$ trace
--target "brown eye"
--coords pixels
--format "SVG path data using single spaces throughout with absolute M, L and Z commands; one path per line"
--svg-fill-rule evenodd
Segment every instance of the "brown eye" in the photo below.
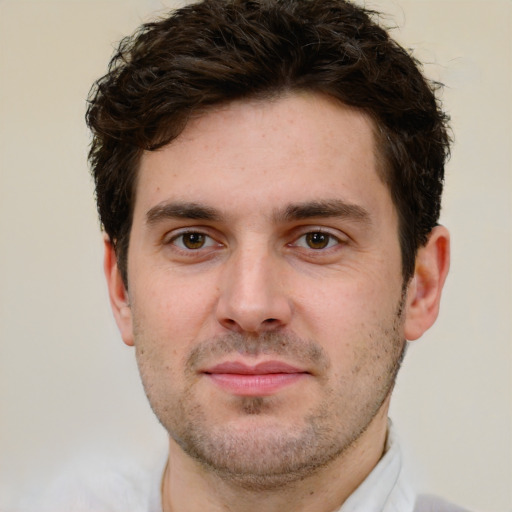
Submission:
M 183 246 L 189 249 L 200 249 L 204 246 L 205 236 L 201 233 L 185 233 L 179 238 L 181 238 Z
M 182 249 L 187 250 L 197 250 L 216 245 L 216 242 L 209 236 L 203 233 L 199 232 L 186 232 L 180 234 L 171 240 L 172 244 Z
M 205 240 L 205 236 L 200 233 L 187 233 L 183 235 L 183 245 L 189 249 L 198 249 L 204 246 Z
M 305 241 L 308 247 L 315 250 L 324 249 L 329 246 L 332 238 L 329 234 L 321 232 L 312 232 L 305 235 Z

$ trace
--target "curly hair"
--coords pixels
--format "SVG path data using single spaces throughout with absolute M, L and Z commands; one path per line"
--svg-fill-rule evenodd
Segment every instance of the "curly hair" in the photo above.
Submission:
M 157 149 L 169 143 L 179 135 L 192 115 L 200 115 L 213 105 L 246 98 L 268 98 L 294 91 L 309 91 L 327 94 L 366 113 L 374 122 L 380 176 L 389 188 L 398 215 L 403 274 L 405 281 L 413 274 L 417 249 L 426 243 L 429 233 L 438 221 L 444 177 L 444 165 L 449 154 L 450 140 L 447 117 L 436 97 L 437 84 L 429 82 L 422 74 L 419 62 L 389 36 L 375 20 L 377 14 L 343 0 L 204 0 L 179 9 L 161 20 L 142 25 L 136 33 L 122 40 L 109 65 L 108 73 L 97 81 L 91 89 L 86 119 L 93 134 L 89 160 L 96 186 L 96 198 L 101 222 L 115 248 L 121 274 L 127 286 L 127 257 L 134 204 L 137 172 L 142 151 Z

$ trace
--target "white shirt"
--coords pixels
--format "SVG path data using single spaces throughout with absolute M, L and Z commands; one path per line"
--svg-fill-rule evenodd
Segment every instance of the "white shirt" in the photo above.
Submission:
M 47 493 L 46 497 L 34 504 L 34 508 L 28 507 L 22 509 L 29 512 L 102 512 L 162 512 L 160 488 L 164 465 L 163 460 L 151 471 L 125 465 L 120 468 L 107 470 L 96 467 L 94 471 L 87 470 L 81 471 L 72 477 L 65 476 L 57 481 Z M 347 499 L 338 512 L 413 512 L 415 495 L 403 476 L 401 452 L 394 432 L 390 424 L 385 454 L 377 465 L 351 496 Z
M 402 468 L 402 456 L 395 432 L 390 424 L 386 446 L 384 455 L 373 470 L 354 492 L 347 499 L 338 512 L 413 512 L 416 496 L 404 475 Z

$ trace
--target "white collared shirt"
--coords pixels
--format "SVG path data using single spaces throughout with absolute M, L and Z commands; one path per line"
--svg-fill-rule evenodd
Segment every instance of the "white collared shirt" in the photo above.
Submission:
M 349 497 L 337 512 L 413 512 L 416 496 L 404 475 L 402 469 L 402 457 L 399 445 L 390 421 L 385 451 L 385 454 L 367 477 Z

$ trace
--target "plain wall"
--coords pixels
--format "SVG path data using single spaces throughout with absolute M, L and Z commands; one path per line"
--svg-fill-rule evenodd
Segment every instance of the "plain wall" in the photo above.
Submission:
M 132 350 L 123 345 L 111 318 L 102 273 L 102 245 L 86 160 L 89 137 L 84 124 L 85 100 L 92 81 L 104 73 L 115 42 L 136 28 L 154 10 L 162 7 L 161 2 L 128 0 L 0 1 L 0 510 L 8 511 L 17 498 L 45 486 L 70 461 L 97 451 L 106 457 L 123 457 L 146 461 L 165 446 L 165 434 L 152 415 L 140 385 Z M 512 3 L 508 1 L 367 1 L 367 5 L 391 14 L 388 24 L 397 24 L 396 37 L 426 63 L 426 74 L 447 84 L 442 98 L 451 116 L 456 141 L 448 168 L 442 222 L 451 229 L 454 255 L 438 323 L 420 340 L 412 343 L 397 384 L 391 415 L 402 438 L 408 465 L 418 488 L 440 494 L 471 509 L 489 512 L 512 510 L 512 250 Z

